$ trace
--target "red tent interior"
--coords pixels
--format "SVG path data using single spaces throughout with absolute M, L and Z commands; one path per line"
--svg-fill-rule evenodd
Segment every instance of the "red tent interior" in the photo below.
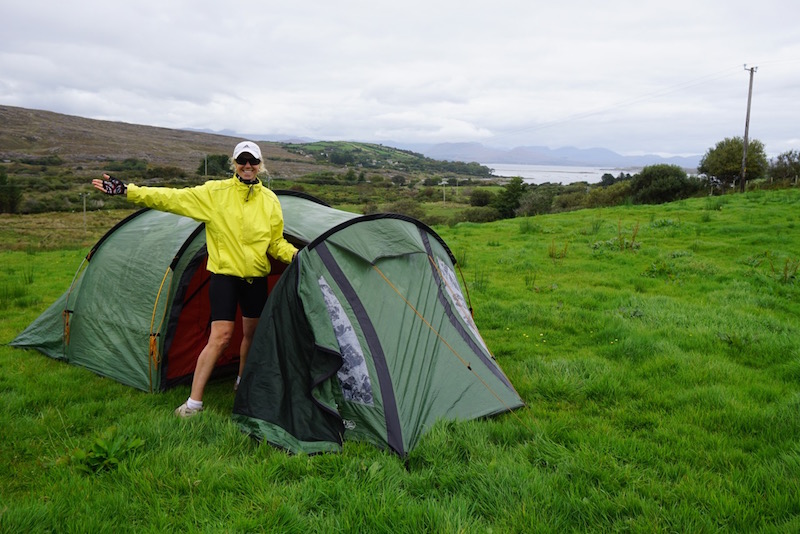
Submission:
M 210 308 L 208 292 L 208 283 L 210 275 L 206 268 L 207 256 L 195 271 L 184 294 L 181 311 L 171 345 L 165 357 L 167 385 L 193 374 L 197 358 L 207 341 L 210 331 Z M 242 337 L 241 314 L 237 312 L 234 336 L 228 347 L 216 364 L 217 369 L 229 366 L 237 366 L 239 361 L 239 349 Z M 270 293 L 287 266 L 281 262 L 269 258 L 272 268 L 268 281 L 268 289 Z

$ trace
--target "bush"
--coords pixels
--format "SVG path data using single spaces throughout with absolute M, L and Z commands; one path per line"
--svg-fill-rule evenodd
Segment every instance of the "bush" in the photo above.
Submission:
M 34 158 L 21 158 L 17 160 L 21 163 L 29 165 L 50 166 L 59 166 L 64 163 L 62 159 L 57 155 L 49 155 L 44 157 Z
M 422 220 L 425 215 L 424 209 L 416 201 L 409 199 L 404 199 L 385 205 L 382 211 L 386 213 L 396 213 L 408 216 L 420 220 Z
M 133 158 L 128 158 L 121 162 L 113 161 L 108 162 L 105 166 L 107 171 L 116 172 L 127 172 L 134 171 L 138 173 L 145 173 L 147 169 L 147 163 L 145 160 Z
M 621 205 L 626 202 L 630 194 L 631 181 L 617 181 L 612 185 L 594 188 L 590 191 L 586 200 L 586 206 L 591 208 L 598 207 L 608 207 Z
M 792 150 L 779 155 L 770 163 L 769 173 L 771 178 L 776 181 L 782 181 L 787 182 L 796 181 L 800 175 L 800 151 L 796 150 Z
M 441 215 L 426 215 L 421 221 L 430 226 L 441 225 L 447 223 L 448 221 L 446 217 Z
M 518 216 L 531 216 L 550 213 L 552 209 L 553 201 L 560 186 L 554 186 L 549 184 L 532 187 L 528 189 L 521 198 L 519 206 L 516 212 Z
M 352 153 L 340 150 L 333 150 L 329 156 L 329 161 L 336 165 L 343 165 L 352 164 L 355 162 L 355 158 Z
M 304 175 L 298 179 L 301 181 L 310 184 L 321 185 L 327 185 L 339 183 L 338 175 L 332 171 L 322 171 L 320 172 L 315 172 Z
M 182 168 L 171 166 L 157 166 L 147 170 L 145 174 L 146 178 L 151 179 L 158 178 L 163 179 L 186 178 L 186 173 Z
M 513 177 L 505 187 L 501 193 L 494 200 L 493 205 L 498 211 L 502 218 L 514 218 L 516 211 L 520 206 L 520 202 L 527 186 L 520 177 Z
M 631 182 L 631 195 L 634 203 L 643 204 L 659 204 L 687 198 L 699 190 L 702 182 L 698 179 L 689 180 L 685 171 L 678 165 L 658 164 L 644 167 L 640 173 L 634 176 Z
M 19 209 L 22 199 L 22 192 L 18 184 L 9 183 L 6 171 L 4 167 L 0 167 L 0 213 L 16 213 Z
M 431 201 L 436 193 L 434 189 L 430 187 L 424 187 L 418 191 L 415 197 L 420 201 L 426 202 L 427 201 Z
M 482 223 L 487 222 L 491 222 L 501 219 L 501 214 L 496 208 L 488 206 L 482 206 L 478 207 L 466 208 L 462 213 L 463 219 L 468 222 Z
M 485 189 L 475 188 L 470 195 L 470 205 L 476 207 L 482 207 L 489 206 L 493 201 L 495 197 L 494 192 Z
M 574 191 L 561 194 L 555 197 L 553 201 L 552 210 L 554 212 L 572 211 L 586 207 L 586 203 L 588 199 L 588 194 L 584 191 Z

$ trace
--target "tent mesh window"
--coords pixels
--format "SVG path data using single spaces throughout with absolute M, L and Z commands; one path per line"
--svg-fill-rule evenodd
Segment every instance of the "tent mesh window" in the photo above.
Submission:
M 342 366 L 337 374 L 345 400 L 370 406 L 374 405 L 372 387 L 363 351 L 353 327 L 346 312 L 325 278 L 321 276 L 318 281 L 330 318 L 343 360 Z

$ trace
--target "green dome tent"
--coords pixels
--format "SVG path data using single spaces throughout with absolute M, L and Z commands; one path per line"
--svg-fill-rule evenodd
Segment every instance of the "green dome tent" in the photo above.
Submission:
M 381 214 L 362 217 L 331 208 L 306 195 L 277 191 L 284 213 L 286 238 L 304 249 L 289 267 L 275 262 L 268 297 L 234 403 L 233 418 L 254 437 L 292 451 L 315 452 L 339 450 L 344 439 L 364 440 L 402 455 L 412 450 L 426 430 L 439 420 L 462 420 L 495 415 L 524 405 L 479 335 L 456 278 L 452 253 L 439 236 L 423 223 L 401 215 Z M 159 391 L 191 379 L 195 360 L 206 340 L 209 323 L 204 225 L 187 218 L 151 210 L 141 210 L 114 227 L 93 248 L 71 288 L 10 344 L 19 347 L 29 347 L 146 391 Z M 238 341 L 218 362 L 218 373 L 238 366 Z

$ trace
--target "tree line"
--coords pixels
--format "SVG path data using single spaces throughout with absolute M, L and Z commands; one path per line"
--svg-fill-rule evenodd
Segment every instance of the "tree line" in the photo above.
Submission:
M 469 200 L 474 209 L 465 213 L 467 220 L 478 222 L 588 208 L 633 204 L 659 204 L 688 198 L 693 196 L 722 194 L 736 191 L 737 185 L 741 186 L 744 143 L 741 137 L 725 138 L 708 150 L 698 165 L 698 175 L 688 175 L 686 170 L 677 165 L 659 164 L 644 167 L 639 173 L 633 175 L 621 173 L 617 177 L 604 173 L 599 184 L 591 185 L 585 182 L 565 185 L 548 183 L 542 184 L 525 184 L 521 178 L 512 178 L 499 194 L 479 189 L 474 189 Z M 800 174 L 800 150 L 787 151 L 768 162 L 762 141 L 754 140 L 749 143 L 745 164 L 744 179 L 754 187 L 785 187 L 797 185 Z

